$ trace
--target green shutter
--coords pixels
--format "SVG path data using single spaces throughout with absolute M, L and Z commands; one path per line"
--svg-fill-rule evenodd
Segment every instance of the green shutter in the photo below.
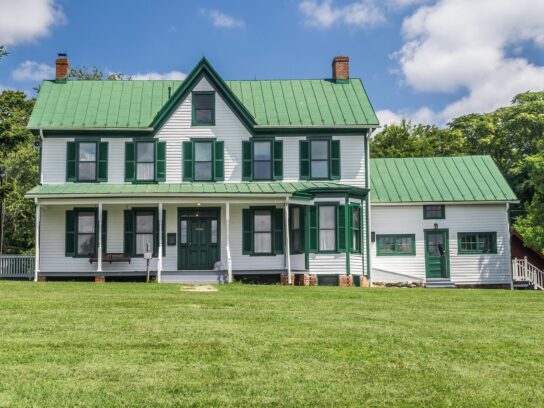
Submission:
M 65 217 L 65 257 L 71 257 L 75 256 L 75 212 L 72 210 L 67 210 Z
M 308 218 L 307 222 L 309 233 L 309 239 L 308 248 L 309 252 L 313 252 L 314 253 L 318 251 L 318 214 L 316 206 L 308 206 Z
M 284 239 L 283 234 L 283 209 L 279 208 L 273 210 L 273 246 L 275 254 L 283 254 L 283 243 Z
M 67 151 L 66 174 L 66 181 L 70 182 L 71 181 L 77 181 L 77 146 L 76 142 L 67 142 Z
M 330 155 L 330 159 L 331 179 L 336 180 L 341 178 L 341 174 L 340 151 L 340 140 L 332 140 L 331 143 Z
M 132 210 L 124 210 L 124 252 L 129 254 L 133 254 L 133 240 L 134 236 L 133 215 Z
M 125 142 L 125 182 L 133 182 L 135 179 L 135 142 Z
M 220 181 L 224 180 L 224 141 L 214 141 L 214 181 Z
M 300 140 L 299 143 L 300 170 L 300 180 L 310 180 L 310 167 L 309 146 L 309 142 L 306 140 Z
M 97 182 L 107 182 L 108 178 L 108 142 L 98 142 L 98 169 Z
M 243 223 L 242 227 L 243 231 L 243 243 L 242 254 L 251 254 L 253 251 L 253 218 L 251 209 L 243 209 L 243 218 L 242 223 Z
M 242 141 L 242 180 L 247 181 L 252 181 L 252 141 Z
M 102 215 L 102 252 L 105 253 L 107 252 L 107 211 L 103 210 Z
M 279 140 L 273 142 L 273 180 L 283 180 L 283 141 Z
M 346 229 L 348 211 L 346 205 L 339 205 L 337 213 L 337 223 L 336 227 L 337 235 L 337 252 L 345 252 L 347 243 L 346 240 L 347 227 Z
M 183 144 L 183 181 L 193 181 L 193 143 L 190 141 L 184 141 Z
M 164 182 L 166 179 L 166 142 L 157 142 L 155 152 L 156 157 L 155 158 L 155 173 L 156 181 L 160 182 Z

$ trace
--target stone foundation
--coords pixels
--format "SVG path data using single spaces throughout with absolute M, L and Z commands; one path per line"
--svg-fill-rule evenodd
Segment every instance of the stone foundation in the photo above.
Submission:
M 47 281 L 47 277 L 43 275 L 38 274 L 38 281 L 41 282 L 45 282 Z
M 349 287 L 353 286 L 353 280 L 351 275 L 340 275 L 339 278 L 339 286 L 342 287 Z
M 105 276 L 96 276 L 95 278 L 95 282 L 98 283 L 105 283 L 106 281 L 106 280 Z
M 366 276 L 362 276 L 361 279 L 361 287 L 367 288 L 370 287 L 370 284 L 367 277 Z
M 280 281 L 282 285 L 288 285 L 288 274 L 281 274 Z M 292 274 L 291 275 L 291 285 L 294 285 L 296 279 L 296 275 Z

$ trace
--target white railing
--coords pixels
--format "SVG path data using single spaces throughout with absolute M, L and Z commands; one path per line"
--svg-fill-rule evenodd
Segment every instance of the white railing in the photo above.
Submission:
M 523 281 L 531 283 L 535 289 L 544 290 L 544 272 L 529 262 L 528 261 L 526 256 L 524 259 L 518 259 L 516 258 L 512 260 L 512 267 L 513 281 Z
M 34 266 L 35 259 L 34 255 L 4 255 L 0 255 L 0 278 L 7 277 L 26 277 L 30 278 L 34 273 Z

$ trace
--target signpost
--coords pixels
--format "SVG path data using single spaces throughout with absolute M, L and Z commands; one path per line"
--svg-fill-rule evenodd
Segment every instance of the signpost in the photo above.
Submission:
M 144 259 L 146 259 L 146 282 L 149 282 L 150 280 L 150 261 L 152 258 L 152 253 L 150 245 L 150 243 L 147 243 L 146 250 L 144 253 Z

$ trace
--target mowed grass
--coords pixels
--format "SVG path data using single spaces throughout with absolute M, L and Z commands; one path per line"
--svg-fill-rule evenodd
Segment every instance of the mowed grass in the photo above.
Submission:
M 35 406 L 61 407 L 164 406 L 277 406 L 292 407 L 389 406 L 499 407 L 544 406 L 544 293 L 528 291 L 387 289 L 221 285 L 218 292 L 182 292 L 179 285 L 108 283 L 37 283 L 4 281 L 0 283 L 0 407 Z

